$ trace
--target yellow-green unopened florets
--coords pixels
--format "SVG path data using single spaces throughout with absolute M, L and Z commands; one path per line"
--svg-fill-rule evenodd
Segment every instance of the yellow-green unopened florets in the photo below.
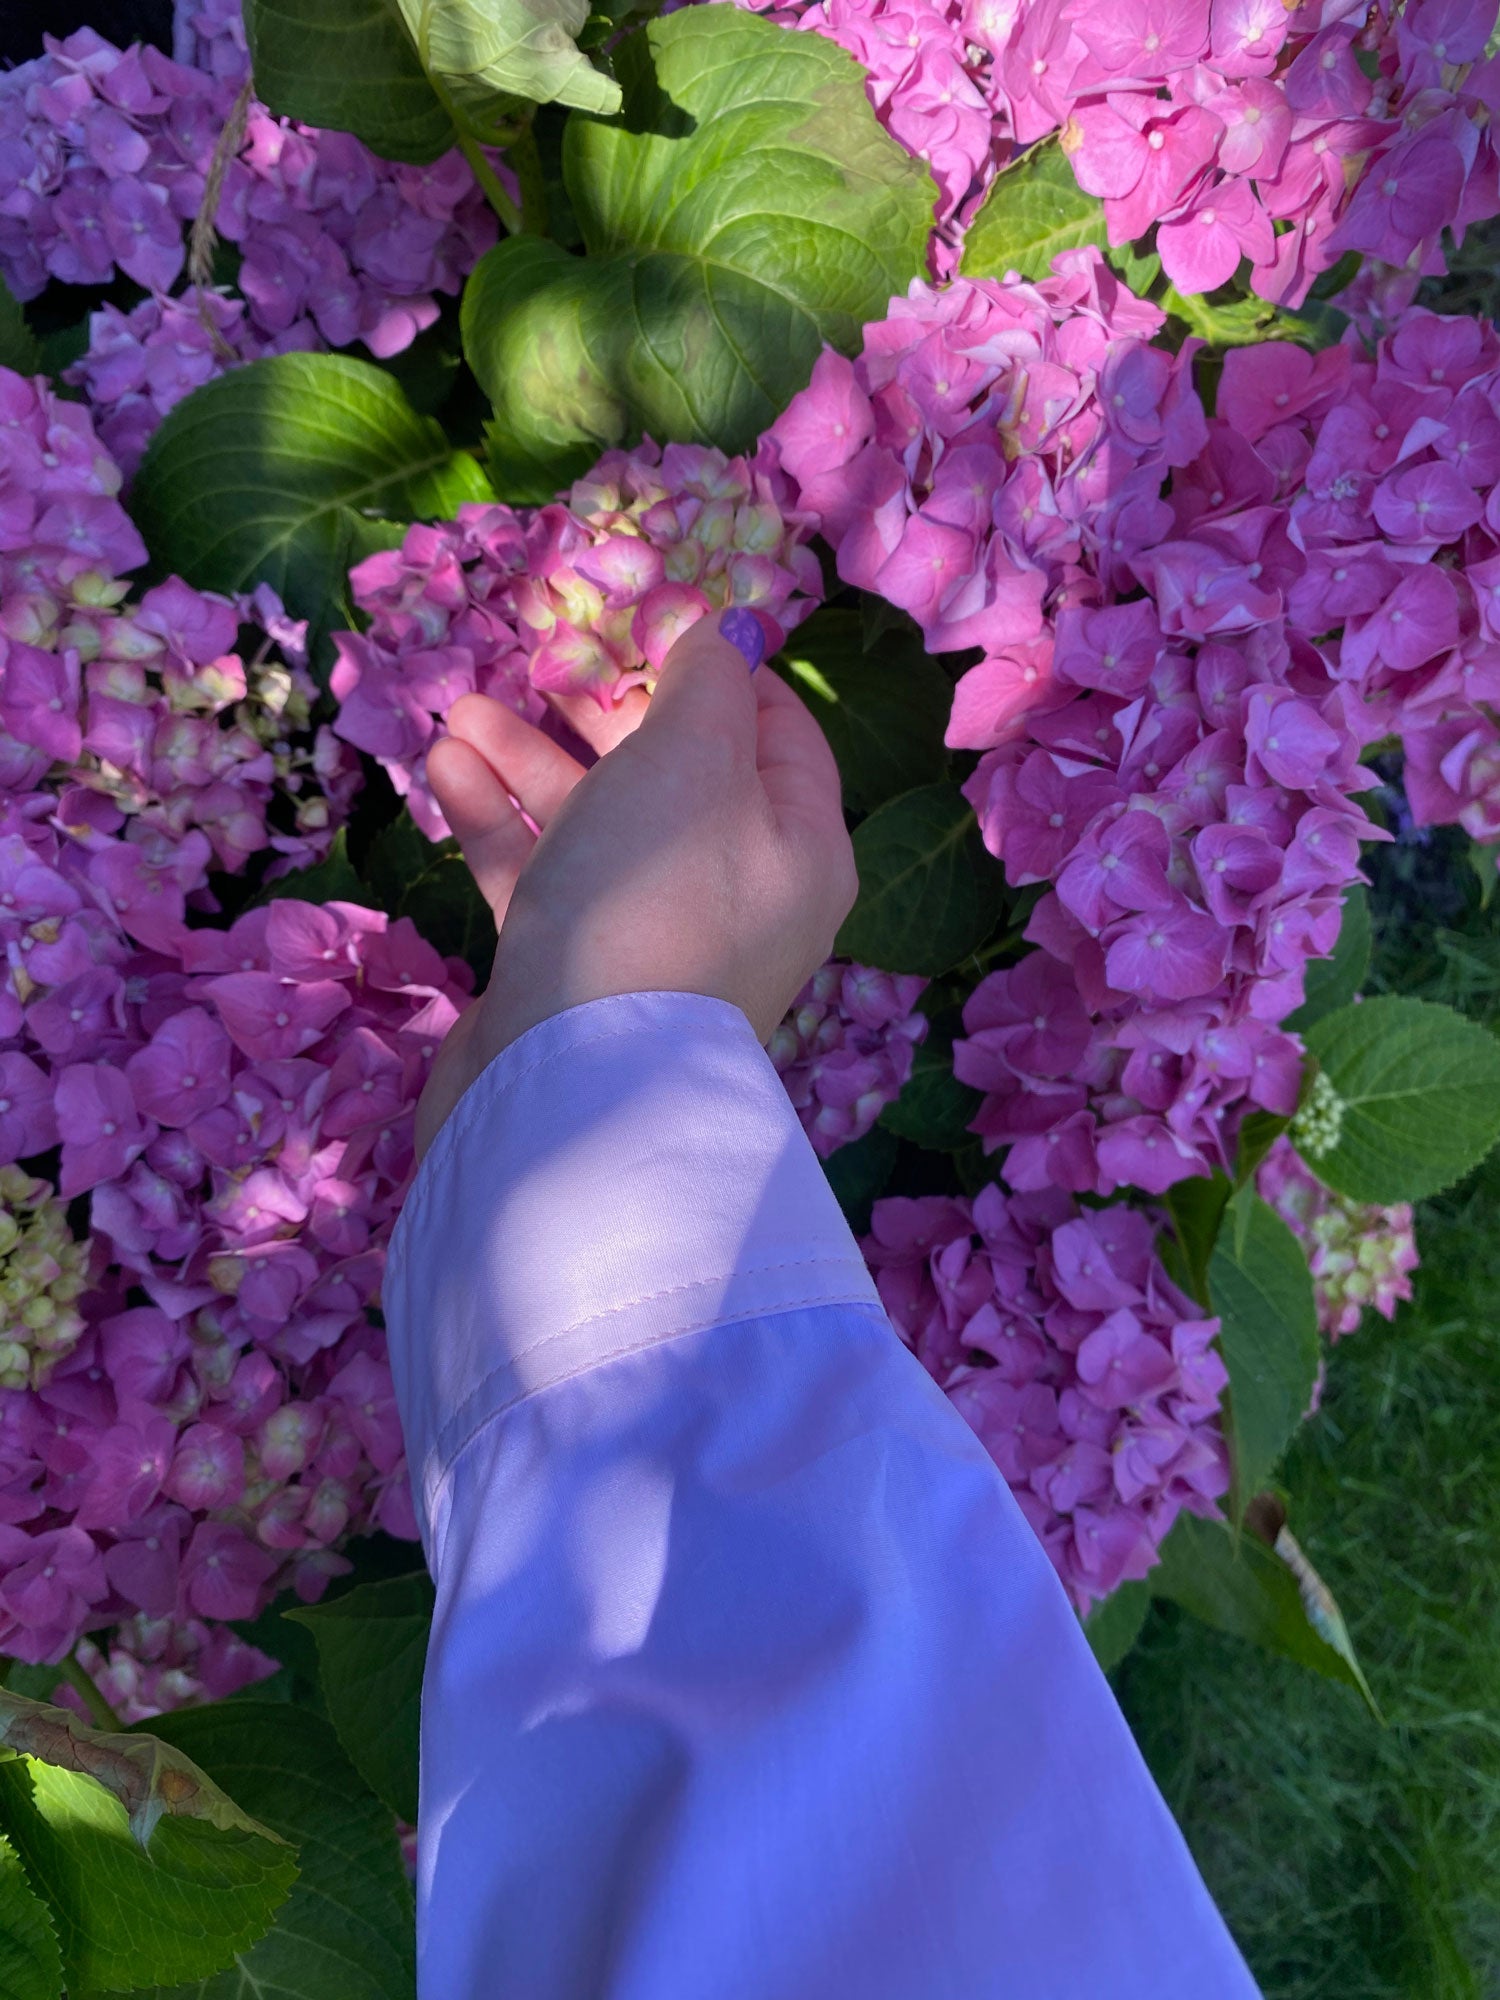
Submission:
M 1341 1135 L 1345 1105 L 1326 1075 L 1320 1072 L 1314 1079 L 1306 1099 L 1293 1119 L 1289 1135 L 1297 1150 L 1307 1159 L 1314 1160 L 1326 1156 L 1337 1144 Z
M 54 1198 L 50 1185 L 12 1166 L 0 1168 L 0 1388 L 38 1388 L 56 1363 L 76 1345 L 85 1328 L 75 1304 L 87 1285 L 88 1246 L 76 1240 L 68 1229 L 64 1205 Z

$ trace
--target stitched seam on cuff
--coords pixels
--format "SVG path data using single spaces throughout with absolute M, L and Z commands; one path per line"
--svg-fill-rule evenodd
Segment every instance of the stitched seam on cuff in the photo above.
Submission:
M 882 1307 L 865 1296 L 842 1297 L 823 1291 L 804 1298 L 780 1302 L 765 1310 L 739 1308 L 706 1322 L 676 1328 L 670 1333 L 653 1335 L 584 1362 L 531 1388 L 523 1389 L 474 1420 L 461 1439 L 446 1451 L 446 1462 L 432 1474 L 424 1473 L 421 1508 L 427 1535 L 431 1537 L 440 1500 L 463 1455 L 489 1427 L 546 1392 L 610 1364 L 690 1336 L 742 1324 L 772 1320 L 787 1313 L 812 1307 L 843 1307 L 861 1312 L 871 1331 L 884 1331 L 900 1341 Z M 502 1369 L 497 1365 L 477 1384 L 451 1421 L 457 1421 Z M 442 1551 L 436 1546 L 432 1551 L 434 1576 Z M 428 1461 L 429 1466 L 439 1450 L 435 1445 Z
M 681 1024 L 632 1022 L 569 1038 L 502 1081 L 486 1083 L 510 1051 L 503 1049 L 468 1087 L 438 1133 L 403 1201 L 396 1227 L 398 1231 L 407 1214 L 427 1203 L 433 1186 L 450 1164 L 449 1156 L 480 1116 L 479 1100 L 482 1091 L 487 1104 L 498 1094 L 503 1101 L 526 1079 L 556 1063 L 607 1042 L 627 1038 L 681 1040 Z M 757 1042 L 756 1047 L 770 1068 L 770 1060 Z M 744 1032 L 754 1034 L 743 1014 Z

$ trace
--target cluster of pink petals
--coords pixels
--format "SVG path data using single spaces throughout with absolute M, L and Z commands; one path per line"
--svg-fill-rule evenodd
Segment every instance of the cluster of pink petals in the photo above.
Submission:
M 105 841 L 130 822 L 132 842 L 196 844 L 221 869 L 236 870 L 268 848 L 279 857 L 274 873 L 307 865 L 322 855 L 359 782 L 357 760 L 327 727 L 308 727 L 316 692 L 301 651 L 304 626 L 288 619 L 267 585 L 237 603 L 171 579 L 134 598 L 118 573 L 143 564 L 146 551 L 117 497 L 121 475 L 95 436 L 85 406 L 57 398 L 45 384 L 0 368 L 0 429 L 6 441 L 0 471 L 0 786 L 28 792 L 56 768 L 66 775 L 59 808 L 70 822 Z M 242 627 L 255 633 L 255 646 L 240 655 Z
M 180 62 L 145 44 L 121 51 L 88 28 L 46 46 L 45 54 L 0 76 L 0 273 L 17 298 L 34 298 L 50 280 L 95 287 L 122 273 L 151 295 L 136 312 L 100 311 L 77 378 L 98 394 L 108 434 L 128 462 L 138 457 L 150 424 L 207 375 L 239 360 L 289 348 L 345 347 L 359 340 L 380 357 L 395 354 L 438 317 L 440 293 L 456 294 L 468 270 L 495 238 L 498 226 L 459 151 L 423 168 L 382 162 L 350 135 L 302 127 L 250 103 L 242 146 L 228 164 L 213 220 L 219 236 L 238 253 L 239 312 L 215 293 L 172 302 L 167 297 L 185 274 L 189 230 L 203 203 L 216 148 L 249 68 L 237 10 L 183 2 L 178 20 Z
M 223 1621 L 250 1617 L 286 1583 L 311 1598 L 343 1564 L 341 1541 L 374 1526 L 414 1533 L 400 1434 L 376 1308 L 383 1253 L 412 1164 L 411 1115 L 433 1054 L 464 996 L 458 975 L 403 922 L 351 905 L 274 901 L 219 929 L 211 869 L 233 875 L 255 858 L 264 880 L 322 852 L 358 776 L 344 746 L 308 721 L 314 691 L 299 658 L 302 633 L 267 590 L 237 604 L 169 580 L 133 599 L 122 577 L 145 553 L 117 498 L 121 475 L 96 439 L 85 408 L 0 371 L 0 932 L 0 1168 L 24 1161 L 27 1171 L 1 1176 L 0 1279 L 0 1652 L 31 1660 L 59 1659 L 83 1631 L 131 1619 Z M 212 1689 L 246 1664 L 210 1649 L 197 1683 Z M 259 629 L 253 651 L 237 653 L 245 625 Z
M 1364 741 L 1399 735 L 1405 754 L 1405 785 L 1413 816 L 1419 824 L 1459 824 L 1481 842 L 1500 839 L 1500 471 L 1500 340 L 1491 324 L 1412 309 L 1369 355 L 1352 347 L 1339 350 L 1337 367 L 1268 345 L 1237 353 L 1227 369 L 1219 403 L 1243 445 L 1292 481 L 1288 532 L 1305 555 L 1305 575 L 1288 600 L 1294 623 L 1319 648 L 1331 674 L 1350 693 L 1350 712 Z
M 185 1706 L 227 1699 L 275 1672 L 276 1662 L 238 1636 L 231 1626 L 192 1618 L 153 1617 L 140 1612 L 120 1623 L 102 1640 L 80 1639 L 76 1658 L 120 1719 L 130 1725 Z M 76 1688 L 62 1682 L 50 1699 L 72 1707 L 86 1720 L 92 1721 Z
M 1125 1580 L 1144 1578 L 1156 1561 L 1159 1544 L 1183 1509 L 1214 1517 L 1230 1476 L 1218 1405 L 1228 1377 L 1214 1345 L 1217 1330 L 1171 1282 L 1154 1251 L 1152 1226 L 1143 1214 L 1122 1206 L 1084 1211 L 1059 1190 L 1011 1195 L 990 1184 L 971 1201 L 938 1196 L 877 1201 L 863 1249 L 892 1322 L 981 1439 L 1003 1474 L 1081 1613 Z
M 816 1152 L 825 1159 L 842 1146 L 866 1136 L 885 1106 L 896 1100 L 911 1075 L 915 1049 L 926 1037 L 929 1022 L 914 1008 L 927 983 L 922 977 L 893 975 L 848 961 L 830 959 L 806 984 L 768 1043 L 767 1049 Z
M 1300 305 L 1314 279 L 1349 251 L 1423 272 L 1441 272 L 1440 236 L 1500 212 L 1500 164 L 1490 123 L 1500 107 L 1500 62 L 1485 53 L 1494 15 L 1486 0 L 1379 0 L 1373 8 L 1326 0 L 1291 8 L 1272 0 L 933 0 L 739 0 L 778 21 L 823 34 L 849 51 L 866 70 L 868 97 L 891 136 L 931 167 L 938 189 L 933 275 L 950 276 L 979 198 L 1012 153 L 1056 133 L 1084 190 L 1102 199 L 1111 245 L 1154 239 L 1168 278 L 1185 294 L 1215 290 L 1249 260 L 1254 291 L 1281 304 Z
M 1321 1330 L 1333 1341 L 1358 1330 L 1366 1308 L 1372 1308 L 1388 1321 L 1394 1318 L 1397 1304 L 1412 1297 L 1411 1274 L 1420 1266 L 1410 1203 L 1384 1207 L 1353 1202 L 1327 1188 L 1313 1174 L 1287 1139 L 1278 1139 L 1257 1173 L 1257 1190 L 1301 1240 L 1308 1254 Z
M 1082 188 L 1103 199 L 1111 244 L 1135 243 L 1152 231 L 1167 275 L 1182 292 L 1207 292 L 1228 281 L 1248 258 L 1253 290 L 1271 301 L 1299 305 L 1315 277 L 1349 252 L 1441 273 L 1440 236 L 1500 211 L 1500 166 L 1490 122 L 1500 106 L 1500 63 L 1484 54 L 1495 15 L 1486 0 L 1379 0 L 1375 7 L 1324 0 L 1293 8 L 1268 0 L 1042 0 L 1001 11 L 991 92 L 1021 144 L 1057 130 Z
M 475 503 L 462 506 L 454 523 L 412 527 L 397 550 L 377 552 L 350 573 L 356 603 L 370 621 L 364 633 L 339 633 L 332 689 L 340 704 L 338 734 L 380 760 L 425 833 L 440 839 L 448 831 L 425 780 L 425 756 L 454 700 L 474 690 L 503 700 L 534 722 L 545 712 L 543 692 L 590 692 L 605 708 L 637 684 L 651 686 L 675 637 L 700 617 L 733 604 L 758 613 L 772 651 L 821 598 L 821 574 L 806 540 L 808 524 L 786 505 L 785 482 L 773 470 L 709 447 L 645 442 L 633 452 L 611 452 L 559 502 L 528 512 Z
M 866 72 L 866 94 L 881 124 L 905 150 L 928 166 L 936 183 L 935 232 L 929 247 L 933 276 L 948 277 L 956 266 L 965 226 L 1009 148 L 1009 123 L 990 92 L 992 62 L 984 40 L 984 24 L 995 11 L 993 0 L 736 0 L 780 24 L 818 33 L 848 51 Z
M 220 930 L 187 927 L 185 902 L 203 884 L 204 838 L 129 843 L 63 817 L 63 792 L 7 792 L 0 830 L 0 942 L 12 971 L 0 1005 L 0 1163 L 54 1154 L 59 1198 L 89 1197 L 90 1287 L 77 1302 L 83 1334 L 32 1376 L 35 1387 L 0 1392 L 0 1650 L 27 1659 L 57 1659 L 83 1630 L 131 1617 L 249 1618 L 286 1582 L 312 1597 L 341 1565 L 335 1546 L 371 1525 L 412 1534 L 410 1496 L 383 1337 L 373 1318 L 385 1247 L 412 1164 L 411 1114 L 435 1050 L 463 998 L 453 972 L 410 926 L 354 905 L 273 901 Z
M 1230 1161 L 1240 1111 L 1251 1105 L 1286 1114 L 1296 1108 L 1301 1048 L 1276 1025 L 1300 1003 L 1304 962 L 1331 949 L 1367 822 L 1349 796 L 1366 785 L 1346 695 L 1314 648 L 1289 634 L 1285 599 L 1306 566 L 1288 531 L 1287 468 L 1256 452 L 1223 417 L 1207 421 L 1191 382 L 1189 348 L 1176 358 L 1146 343 L 1157 316 L 1117 288 L 1096 253 L 1079 251 L 1042 285 L 959 281 L 941 295 L 920 284 L 872 328 L 855 363 L 828 354 L 771 434 L 798 496 L 836 547 L 840 575 L 911 612 L 934 651 L 980 646 L 984 657 L 958 681 L 947 743 L 984 752 L 965 790 L 1012 886 L 1046 885 L 1025 933 L 1036 952 L 985 979 L 968 1001 L 955 1070 L 987 1095 L 975 1126 L 989 1148 L 1010 1147 L 1004 1171 L 1012 1187 L 1108 1193 L 1127 1183 L 1155 1192 Z M 1341 349 L 1314 362 L 1297 349 L 1297 364 L 1320 380 L 1348 367 Z
M 103 442 L 127 479 L 134 476 L 152 434 L 175 403 L 232 365 L 275 353 L 313 349 L 321 345 L 314 322 L 303 318 L 278 335 L 262 335 L 255 329 L 246 302 L 220 289 L 192 288 L 175 298 L 153 292 L 127 312 L 107 303 L 91 315 L 91 342 L 82 357 L 65 372 L 65 380 L 84 391 Z

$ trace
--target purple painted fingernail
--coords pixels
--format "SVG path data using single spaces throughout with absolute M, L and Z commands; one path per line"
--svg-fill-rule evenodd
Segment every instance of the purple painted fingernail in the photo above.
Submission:
M 765 657 L 766 643 L 765 634 L 760 621 L 754 612 L 744 607 L 727 608 L 720 616 L 718 626 L 720 634 L 742 654 L 752 674 Z

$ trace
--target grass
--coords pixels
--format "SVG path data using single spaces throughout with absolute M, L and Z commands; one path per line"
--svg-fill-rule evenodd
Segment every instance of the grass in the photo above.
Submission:
M 1268 2000 L 1500 2000 L 1500 1153 L 1460 1189 L 1423 1207 L 1418 1232 L 1423 1261 L 1414 1299 L 1392 1327 L 1372 1318 L 1333 1353 L 1322 1411 L 1298 1436 L 1282 1470 L 1294 1532 L 1340 1601 L 1387 1723 L 1381 1729 L 1351 1693 L 1240 1645 L 1160 1606 L 1116 1680 L 1126 1715 Z M 1367 988 L 1418 992 L 1500 1026 L 1500 891 L 1486 910 L 1461 841 L 1442 835 L 1425 845 L 1385 850 L 1377 872 L 1378 954 Z

